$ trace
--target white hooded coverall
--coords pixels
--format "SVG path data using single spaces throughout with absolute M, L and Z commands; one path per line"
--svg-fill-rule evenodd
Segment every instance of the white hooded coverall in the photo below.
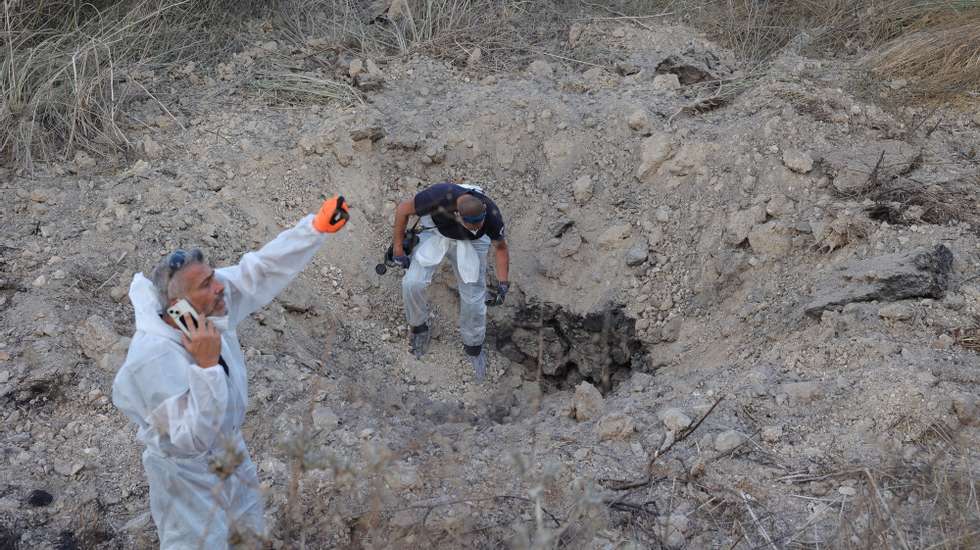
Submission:
M 135 310 L 136 331 L 124 363 L 116 375 L 112 392 L 113 403 L 138 426 L 137 438 L 146 446 L 142 458 L 149 485 L 151 513 L 158 531 L 161 549 L 227 549 L 230 530 L 265 534 L 263 502 L 259 492 L 257 473 L 240 432 L 247 406 L 247 379 L 244 358 L 236 333 L 237 324 L 268 303 L 304 269 L 326 237 L 312 226 L 312 214 L 282 233 L 258 251 L 245 254 L 238 265 L 215 270 L 216 276 L 225 286 L 226 317 L 212 318 L 221 335 L 221 355 L 228 367 L 228 376 L 220 365 L 201 369 L 181 344 L 181 333 L 160 319 L 164 308 L 151 281 L 142 274 L 135 275 L 128 293 Z M 231 476 L 223 480 L 209 470 L 209 460 L 224 457 L 229 445 L 245 458 Z

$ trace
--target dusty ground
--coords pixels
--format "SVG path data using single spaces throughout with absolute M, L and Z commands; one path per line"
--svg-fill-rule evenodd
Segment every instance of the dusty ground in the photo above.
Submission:
M 980 244 L 976 223 L 980 111 L 943 111 L 888 102 L 853 67 L 785 52 L 765 74 L 739 74 L 724 52 L 684 27 L 599 24 L 580 27 L 570 38 L 617 54 L 619 66 L 596 67 L 545 57 L 521 72 L 492 74 L 478 65 L 458 68 L 420 56 L 382 63 L 383 87 L 354 108 L 287 106 L 238 90 L 230 77 L 271 56 L 305 56 L 262 42 L 217 68 L 196 68 L 174 75 L 173 93 L 134 110 L 128 139 L 137 146 L 132 156 L 49 165 L 29 177 L 9 171 L 1 192 L 0 262 L 0 548 L 145 547 L 156 542 L 133 429 L 110 403 L 111 383 L 133 329 L 126 289 L 132 277 L 178 246 L 202 245 L 217 265 L 231 262 L 315 208 L 326 194 L 342 193 L 356 209 L 347 230 L 331 239 L 294 285 L 241 329 L 249 363 L 252 398 L 245 432 L 262 481 L 278 546 L 293 547 L 282 527 L 291 473 L 290 443 L 304 438 L 308 449 L 330 459 L 304 474 L 302 503 L 307 544 L 320 549 L 337 545 L 523 547 L 535 532 L 543 548 L 559 522 L 564 543 L 590 548 L 657 547 L 694 548 L 842 546 L 865 535 L 873 506 L 886 509 L 915 547 L 943 538 L 933 520 L 939 509 L 918 481 L 929 472 L 975 473 L 980 357 L 960 337 L 980 320 Z M 491 316 L 492 350 L 489 383 L 475 385 L 459 344 L 452 273 L 443 270 L 431 288 L 437 333 L 432 352 L 420 362 L 408 354 L 396 269 L 383 277 L 373 273 L 389 238 L 393 205 L 425 185 L 453 177 L 482 185 L 505 211 L 515 291 Z M 953 256 L 932 294 L 851 299 L 810 316 L 803 312 L 816 298 L 862 281 L 832 282 L 843 265 L 942 244 Z M 593 388 L 608 350 L 599 334 L 564 351 L 554 331 L 546 333 L 542 384 L 538 384 L 537 329 L 514 322 L 543 302 L 582 316 L 619 304 L 630 321 L 612 329 L 643 344 L 603 398 Z M 682 110 L 715 90 L 656 74 L 659 64 L 670 57 L 752 88 L 719 108 L 698 114 Z M 928 190 L 937 201 L 899 206 L 890 222 L 868 216 L 875 190 L 898 182 Z M 28 504 L 35 489 L 54 496 L 48 505 Z M 312 409 L 312 431 L 301 437 L 302 418 Z M 684 431 L 721 400 L 695 432 Z M 621 481 L 649 481 L 621 491 Z M 546 510 L 536 522 L 534 502 Z

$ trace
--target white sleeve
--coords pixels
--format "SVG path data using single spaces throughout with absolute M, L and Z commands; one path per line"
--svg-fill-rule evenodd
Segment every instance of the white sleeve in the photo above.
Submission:
M 230 325 L 233 327 L 251 314 L 272 301 L 308 264 L 324 241 L 326 236 L 315 229 L 312 224 L 313 215 L 308 215 L 292 228 L 284 231 L 258 251 L 246 253 L 238 265 L 216 270 L 218 277 L 229 286 L 230 295 L 227 306 Z
M 168 435 L 171 443 L 178 449 L 191 455 L 205 452 L 211 448 L 218 436 L 228 405 L 228 385 L 223 368 L 215 366 L 205 369 L 192 364 L 188 369 L 188 389 L 182 393 L 166 399 L 151 411 L 149 421 L 161 435 Z

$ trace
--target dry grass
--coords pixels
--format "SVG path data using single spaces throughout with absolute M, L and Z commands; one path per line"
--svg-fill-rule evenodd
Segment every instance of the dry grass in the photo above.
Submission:
M 224 46 L 222 30 L 232 18 L 253 12 L 258 1 L 125 0 L 88 3 L 59 0 L 50 2 L 4 2 L 0 18 L 0 164 L 17 164 L 30 169 L 35 161 L 60 161 L 68 159 L 73 151 L 81 149 L 98 153 L 130 145 L 119 125 L 120 117 L 130 99 L 151 95 L 143 76 L 195 57 L 205 57 Z
M 930 14 L 919 19 L 913 26 L 913 32 L 900 36 L 885 46 L 873 59 L 874 70 L 880 75 L 892 78 L 902 76 L 918 80 L 916 88 L 923 93 L 931 95 L 945 95 L 980 91 L 980 2 L 961 2 L 972 6 L 940 14 Z

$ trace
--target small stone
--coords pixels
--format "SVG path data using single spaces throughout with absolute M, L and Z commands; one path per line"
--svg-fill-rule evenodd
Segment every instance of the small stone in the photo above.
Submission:
M 376 76 L 383 76 L 382 72 L 375 62 L 371 59 L 367 59 L 365 65 L 366 70 L 368 74 Z
M 626 30 L 622 27 L 618 27 L 613 30 L 612 35 L 613 37 L 618 38 L 624 38 L 626 35 Z
M 324 430 L 331 431 L 337 428 L 339 423 L 339 419 L 336 415 L 330 408 L 323 406 L 317 406 L 313 413 L 313 419 L 314 427 L 319 430 Z
M 575 418 L 579 421 L 585 421 L 597 417 L 602 411 L 604 404 L 604 400 L 598 389 L 588 382 L 582 382 L 576 387 L 575 396 Z
M 67 275 L 65 271 L 63 270 L 57 270 L 52 274 L 52 278 L 55 280 L 61 280 L 65 279 Z
M 779 217 L 792 215 L 795 211 L 795 202 L 784 195 L 777 195 L 768 201 L 765 210 L 765 214 L 774 217 Z M 764 222 L 764 218 L 757 221 Z
M 838 493 L 845 496 L 854 496 L 857 494 L 857 490 L 853 487 L 846 486 L 842 486 L 838 488 Z
M 767 442 L 772 443 L 776 442 L 781 439 L 783 435 L 783 431 L 781 426 L 765 426 L 761 431 L 761 436 L 763 440 Z
M 663 223 L 669 222 L 671 209 L 665 205 L 661 205 L 656 209 L 655 213 L 655 217 L 656 221 Z
M 581 237 L 577 231 L 566 231 L 564 235 L 561 238 L 557 249 L 559 257 L 569 257 L 578 252 L 583 242 Z
M 653 384 L 653 376 L 642 372 L 634 371 L 630 377 L 631 389 L 634 391 L 642 391 Z
M 85 170 L 93 168 L 96 166 L 96 161 L 89 156 L 86 152 L 82 151 L 77 151 L 74 157 L 74 168 L 77 170 Z
M 639 238 L 637 242 L 628 249 L 625 260 L 627 266 L 633 267 L 641 265 L 647 261 L 649 252 L 649 248 L 648 244 L 644 238 Z
M 879 317 L 895 321 L 912 319 L 914 311 L 908 304 L 902 303 L 893 303 L 881 307 L 878 312 Z
M 661 74 L 654 77 L 652 85 L 654 90 L 669 91 L 677 90 L 682 87 L 677 74 Z
M 644 183 L 653 183 L 660 168 L 673 154 L 673 143 L 669 135 L 663 134 L 652 135 L 644 139 L 641 145 L 641 161 L 638 167 L 635 175 L 638 180 Z
M 363 60 L 356 58 L 351 61 L 348 69 L 348 73 L 351 78 L 355 78 L 361 74 L 365 71 Z
M 632 229 L 629 224 L 620 224 L 608 228 L 599 235 L 597 239 L 597 242 L 600 247 L 607 248 L 616 248 L 628 237 Z
M 385 480 L 390 489 L 397 491 L 402 491 L 415 488 L 420 485 L 420 480 L 417 467 L 409 463 L 400 460 L 385 471 Z
M 668 430 L 676 433 L 689 427 L 692 423 L 692 419 L 685 414 L 684 412 L 677 408 L 669 408 L 661 411 L 658 416 Z
M 114 301 L 119 302 L 123 300 L 127 295 L 127 289 L 121 286 L 117 286 L 110 289 L 110 296 Z
M 586 460 L 590 455 L 592 451 L 588 448 L 581 448 L 576 450 L 573 454 L 573 459 L 579 462 Z
M 579 204 L 583 204 L 589 201 L 593 197 L 594 189 L 593 181 L 591 175 L 583 175 L 576 180 L 573 184 L 573 193 L 575 201 Z
M 67 477 L 73 476 L 79 472 L 84 468 L 84 463 L 78 461 L 72 462 L 60 459 L 55 459 L 53 467 L 55 472 Z
M 814 162 L 812 158 L 808 153 L 795 149 L 787 149 L 783 151 L 782 159 L 785 166 L 795 172 L 803 174 L 810 172 L 813 168 Z
M 716 450 L 722 453 L 727 453 L 732 451 L 741 445 L 747 440 L 746 436 L 739 432 L 734 430 L 729 430 L 718 434 L 715 438 L 714 445 Z
M 972 425 L 977 424 L 980 420 L 978 417 L 978 406 L 976 397 L 968 394 L 958 394 L 953 396 L 952 401 L 952 409 L 960 423 L 964 425 Z
M 801 382 L 795 382 L 785 383 L 780 386 L 780 392 L 784 394 L 795 404 L 809 403 L 821 397 L 823 392 L 823 386 L 818 382 L 805 381 Z
M 47 279 L 45 275 L 40 275 L 32 282 L 32 286 L 36 288 L 39 288 L 44 287 L 47 283 Z
M 153 140 L 151 136 L 146 135 L 141 142 L 141 146 L 146 157 L 150 159 L 159 159 L 163 154 L 163 147 Z
M 533 76 L 540 78 L 545 78 L 549 79 L 553 77 L 554 70 L 550 64 L 543 60 L 535 60 L 527 67 L 527 72 Z
M 635 423 L 632 418 L 622 413 L 616 412 L 602 417 L 596 424 L 595 430 L 598 435 L 600 440 L 620 440 L 629 438 L 635 431 Z
M 470 52 L 467 58 L 467 66 L 473 67 L 479 65 L 482 59 L 482 49 L 478 47 L 474 47 Z
M 629 114 L 628 119 L 628 124 L 631 129 L 638 132 L 647 132 L 650 128 L 650 120 L 645 110 L 641 109 L 637 109 Z

